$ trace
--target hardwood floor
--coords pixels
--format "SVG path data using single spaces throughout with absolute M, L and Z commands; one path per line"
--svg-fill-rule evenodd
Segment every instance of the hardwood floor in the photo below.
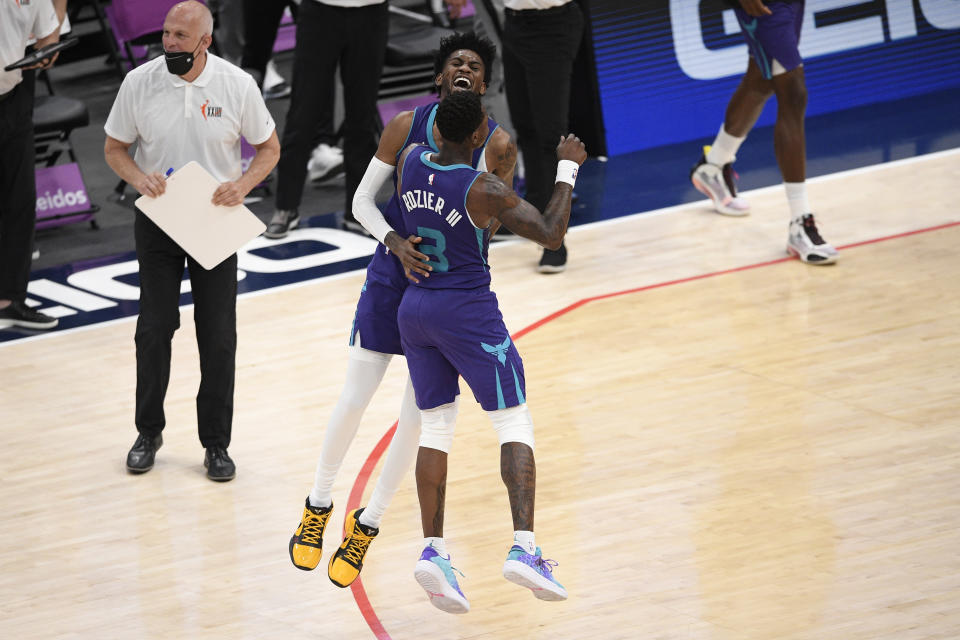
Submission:
M 241 298 L 233 454 L 238 479 L 222 486 L 205 480 L 193 403 L 199 378 L 191 308 L 184 309 L 175 342 L 164 445 L 150 474 L 129 477 L 122 462 L 133 439 L 134 361 L 132 320 L 0 347 L 0 432 L 3 436 L 0 538 L 0 636 L 8 638 L 515 638 L 868 640 L 960 637 L 960 259 L 960 212 L 953 197 L 960 180 L 960 153 L 949 152 L 811 181 L 810 194 L 824 236 L 843 249 L 839 265 L 817 268 L 784 258 L 787 216 L 781 187 L 749 193 L 754 213 L 747 219 L 723 218 L 698 203 L 572 230 L 569 266 L 564 275 L 542 276 L 532 271 L 539 251 L 523 241 L 504 243 L 491 250 L 495 289 L 524 359 L 538 460 L 537 539 L 571 596 L 566 603 L 540 602 L 499 575 L 512 534 L 506 493 L 500 481 L 496 437 L 466 388 L 450 463 L 445 530 L 472 611 L 459 617 L 432 608 L 411 574 L 422 543 L 413 474 L 398 491 L 363 571 L 363 592 L 335 588 L 322 570 L 303 572 L 291 566 L 286 549 L 313 477 L 326 419 L 343 383 L 346 338 L 363 274 Z M 406 373 L 397 358 L 367 413 L 334 488 L 335 514 L 326 534 L 324 561 L 336 546 L 350 488 L 373 488 L 357 475 L 396 416 Z

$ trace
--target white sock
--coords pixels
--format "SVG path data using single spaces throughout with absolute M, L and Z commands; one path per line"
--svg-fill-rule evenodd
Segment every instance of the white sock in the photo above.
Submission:
M 791 214 L 791 220 L 799 220 L 804 215 L 810 212 L 810 207 L 808 199 L 806 186 L 805 182 L 794 183 L 784 182 L 784 185 Z
M 528 553 L 532 555 L 536 552 L 536 546 L 534 532 L 530 531 L 518 530 L 514 534 L 514 544 L 523 548 Z
M 706 157 L 707 162 L 718 166 L 722 166 L 735 160 L 736 154 L 746 137 L 736 137 L 727 133 L 723 125 L 721 125 L 719 132 L 709 152 Z
M 369 501 L 359 519 L 359 523 L 379 529 L 382 516 L 403 479 L 415 460 L 419 448 L 420 426 L 420 414 L 416 404 L 412 383 L 408 378 L 401 406 L 397 428 L 392 440 L 382 469 Z
M 446 550 L 444 537 L 424 537 L 424 548 L 431 545 L 439 555 L 447 558 L 449 557 Z
M 332 499 L 328 499 L 324 502 L 322 497 L 319 499 L 314 499 L 312 491 L 308 498 L 309 505 L 314 508 L 328 508 L 332 506 Z
M 358 428 L 362 415 L 369 404 L 389 364 L 390 356 L 355 347 L 351 350 L 344 387 L 329 420 L 316 470 L 314 486 L 309 496 L 310 504 L 316 506 L 329 506 L 332 502 L 331 491 L 338 471 Z

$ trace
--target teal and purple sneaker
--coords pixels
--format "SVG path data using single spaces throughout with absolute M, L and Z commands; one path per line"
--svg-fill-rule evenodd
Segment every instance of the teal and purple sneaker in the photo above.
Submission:
M 503 576 L 509 581 L 532 590 L 535 597 L 542 600 L 553 601 L 567 600 L 568 595 L 566 589 L 552 576 L 552 568 L 558 565 L 554 560 L 543 559 L 541 550 L 538 546 L 534 554 L 529 554 L 521 546 L 513 545 L 503 566 Z
M 449 556 L 441 556 L 433 546 L 427 546 L 423 551 L 415 568 L 415 578 L 420 585 L 428 594 L 431 604 L 445 612 L 461 614 L 469 611 L 470 606 L 459 586 L 454 572 L 461 573 L 456 569 L 452 567 Z

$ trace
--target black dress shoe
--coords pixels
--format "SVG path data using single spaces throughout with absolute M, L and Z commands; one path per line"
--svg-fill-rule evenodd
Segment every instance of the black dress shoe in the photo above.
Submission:
M 163 442 L 161 434 L 151 437 L 139 434 L 137 439 L 127 455 L 126 464 L 127 469 L 130 473 L 139 474 L 149 471 L 154 465 L 156 451 L 161 447 Z
M 234 463 L 227 452 L 226 448 L 218 446 L 207 447 L 204 461 L 204 465 L 207 470 L 207 477 L 213 481 L 224 482 L 231 480 L 236 476 L 236 467 Z

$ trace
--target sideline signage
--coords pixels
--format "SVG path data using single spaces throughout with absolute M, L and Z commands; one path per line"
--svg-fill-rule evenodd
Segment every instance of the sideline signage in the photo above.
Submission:
M 37 224 L 38 229 L 91 219 L 98 208 L 92 206 L 77 163 L 69 163 L 46 167 L 35 168 L 37 198 L 36 202 Z

